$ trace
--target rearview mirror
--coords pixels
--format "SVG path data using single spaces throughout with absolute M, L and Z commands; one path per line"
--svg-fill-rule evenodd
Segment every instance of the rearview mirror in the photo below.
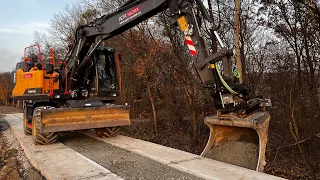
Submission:
M 46 74 L 53 74 L 54 70 L 54 68 L 53 64 L 47 64 L 46 67 Z

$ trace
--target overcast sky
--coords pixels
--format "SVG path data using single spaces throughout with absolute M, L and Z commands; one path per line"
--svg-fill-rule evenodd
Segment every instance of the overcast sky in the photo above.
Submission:
M 0 72 L 6 71 L 10 71 L 14 68 L 16 63 L 20 60 L 23 55 L 24 48 L 32 44 L 33 40 L 33 34 L 36 30 L 40 32 L 46 32 L 49 25 L 49 21 L 53 14 L 61 12 L 67 4 L 71 4 L 76 2 L 78 0 L 1 0 L 0 11 Z

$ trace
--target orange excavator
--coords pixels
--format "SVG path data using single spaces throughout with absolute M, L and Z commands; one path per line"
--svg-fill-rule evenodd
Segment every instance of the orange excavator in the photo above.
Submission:
M 207 88 L 211 91 L 214 106 L 218 109 L 217 114 L 205 118 L 204 122 L 210 129 L 210 137 L 206 147 L 201 155 L 205 157 L 211 158 L 252 169 L 262 171 L 265 164 L 265 154 L 270 116 L 268 112 L 262 110 L 263 100 L 254 97 L 247 86 L 239 83 L 232 70 L 231 58 L 233 54 L 232 50 L 227 49 L 218 34 L 217 29 L 201 0 L 130 0 L 109 14 L 104 15 L 85 25 L 80 26 L 76 29 L 73 42 L 64 60 L 60 62 L 55 62 L 52 49 L 50 63 L 44 64 L 39 46 L 35 45 L 39 51 L 37 56 L 25 54 L 23 63 L 13 72 L 12 81 L 13 85 L 12 94 L 13 100 L 24 100 L 24 128 L 26 134 L 32 134 L 35 144 L 48 144 L 56 142 L 57 132 L 86 129 L 95 129 L 98 136 L 115 136 L 119 130 L 119 126 L 130 125 L 129 110 L 129 105 L 116 105 L 112 104 L 122 90 L 119 56 L 114 49 L 101 46 L 101 42 L 119 34 L 129 29 L 160 12 L 164 12 L 170 19 L 172 24 L 179 28 L 184 35 L 186 45 L 189 49 L 191 59 L 194 67 L 202 82 L 202 87 Z M 206 41 L 202 33 L 202 26 L 205 23 L 211 27 L 220 46 L 219 50 L 212 54 L 208 54 Z M 219 70 L 222 65 L 223 71 Z

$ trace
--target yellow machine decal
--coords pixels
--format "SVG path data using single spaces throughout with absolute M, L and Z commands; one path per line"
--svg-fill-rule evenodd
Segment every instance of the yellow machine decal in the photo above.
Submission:
M 181 31 L 183 31 L 184 32 L 187 28 L 188 25 L 184 16 L 183 16 L 178 19 L 178 23 L 180 27 Z

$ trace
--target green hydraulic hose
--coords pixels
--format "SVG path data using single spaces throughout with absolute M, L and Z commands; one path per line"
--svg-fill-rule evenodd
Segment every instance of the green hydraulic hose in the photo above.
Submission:
M 218 65 L 216 63 L 215 66 L 220 80 L 226 89 L 231 92 L 231 93 L 236 95 L 240 93 L 235 92 L 225 81 L 221 75 L 221 73 Z

